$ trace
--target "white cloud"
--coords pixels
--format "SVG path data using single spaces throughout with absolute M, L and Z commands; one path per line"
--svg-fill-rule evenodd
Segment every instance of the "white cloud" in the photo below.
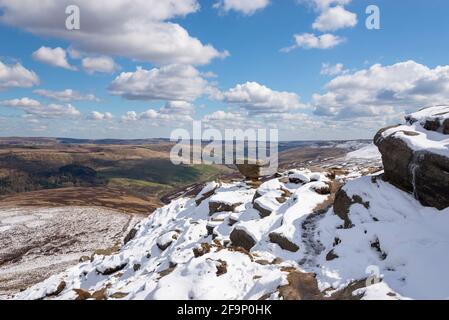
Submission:
M 125 122 L 130 122 L 139 120 L 139 118 L 138 114 L 134 111 L 129 111 L 123 116 L 122 117 L 122 121 Z
M 194 121 L 190 115 L 182 114 L 163 113 L 162 111 L 159 111 L 152 109 L 147 110 L 147 111 L 140 113 L 133 111 L 129 111 L 121 118 L 122 122 L 126 123 L 139 121 L 150 120 L 154 120 L 152 124 L 159 125 L 161 124 L 178 126 L 181 122 L 189 122 Z
M 42 105 L 39 101 L 35 100 L 25 97 L 25 98 L 0 101 L 0 105 L 19 109 L 25 111 L 27 115 L 36 117 L 41 118 L 59 118 L 64 117 L 71 118 L 80 116 L 81 114 L 77 109 L 70 104 L 66 105 L 51 104 L 47 105 Z
M 40 80 L 36 73 L 25 68 L 19 63 L 14 64 L 9 66 L 5 64 L 0 61 L 0 91 L 1 91 L 13 88 L 28 88 L 39 84 Z
M 214 7 L 223 11 L 228 12 L 232 10 L 235 11 L 240 12 L 246 15 L 252 15 L 257 11 L 265 8 L 270 4 L 270 0 L 220 0 L 214 4 Z
M 245 116 L 240 113 L 228 112 L 221 110 L 219 110 L 207 115 L 203 116 L 203 121 L 207 122 L 216 121 L 229 121 L 231 122 L 240 121 L 244 120 Z
M 188 115 L 192 115 L 195 111 L 195 106 L 192 104 L 188 102 L 184 101 L 170 101 L 166 103 L 166 104 L 160 111 L 161 113 L 166 114 L 173 114 Z
M 97 57 L 87 57 L 83 59 L 82 60 L 82 66 L 85 71 L 89 74 L 93 74 L 97 72 L 100 73 L 106 73 L 111 74 L 115 72 L 115 71 L 119 69 L 119 67 L 111 57 L 105 56 L 101 56 Z
M 3 13 L 0 17 L 0 22 L 9 25 L 18 27 L 37 35 L 54 37 L 70 41 L 74 49 L 89 53 L 113 56 L 122 56 L 137 60 L 155 63 L 160 65 L 178 63 L 200 65 L 209 63 L 212 59 L 226 56 L 227 52 L 219 52 L 212 45 L 204 44 L 199 40 L 189 35 L 187 31 L 177 23 L 170 22 L 171 19 L 179 18 L 198 11 L 200 7 L 197 0 L 94 0 L 51 0 L 41 1 L 37 7 L 31 1 L 0 0 L 0 8 Z M 75 32 L 68 30 L 64 27 L 66 18 L 65 9 L 69 5 L 79 5 L 81 12 L 81 32 Z
M 338 63 L 334 65 L 327 63 L 323 63 L 322 66 L 320 73 L 321 75 L 332 76 L 336 76 L 338 75 L 347 73 L 349 71 L 344 69 L 344 65 L 342 63 Z
M 361 70 L 354 73 L 339 76 L 330 81 L 326 86 L 327 93 L 321 94 L 315 94 L 312 99 L 315 107 L 315 114 L 342 119 L 346 118 L 369 117 L 374 121 L 375 117 L 392 117 L 427 105 L 444 104 L 449 103 L 449 66 L 438 66 L 433 69 L 412 61 L 407 61 L 388 66 L 383 66 L 379 64 L 374 65 L 368 69 Z
M 315 29 L 323 32 L 330 31 L 335 31 L 343 28 L 354 27 L 357 23 L 357 15 L 354 13 L 348 11 L 341 6 L 326 8 L 315 21 L 312 26 Z
M 155 68 L 148 70 L 138 67 L 135 72 L 123 72 L 109 85 L 109 90 L 111 94 L 121 96 L 127 99 L 136 100 L 150 100 L 189 101 L 193 101 L 203 94 L 207 88 L 207 81 L 202 77 L 200 72 L 195 67 L 184 65 L 170 65 L 159 68 Z
M 104 113 L 96 111 L 92 111 L 89 117 L 90 120 L 99 121 L 107 120 L 111 120 L 113 117 L 113 115 L 109 112 L 104 112 Z
M 91 94 L 83 94 L 77 91 L 71 90 L 73 89 L 68 89 L 61 91 L 55 91 L 40 89 L 36 90 L 32 92 L 40 96 L 56 100 L 65 102 L 78 101 L 96 101 L 98 102 L 99 100 L 95 95 Z
M 345 40 L 344 38 L 331 34 L 325 34 L 318 36 L 314 34 L 308 33 L 304 33 L 302 34 L 298 34 L 294 35 L 295 44 L 289 47 L 281 49 L 282 52 L 289 52 L 293 50 L 298 48 L 311 49 L 329 49 L 334 47 L 344 42 Z
M 273 90 L 256 82 L 248 82 L 244 84 L 239 84 L 235 87 L 225 92 L 217 92 L 212 95 L 213 99 L 236 105 L 247 110 L 252 114 L 275 113 L 281 113 L 286 112 L 304 107 L 300 102 L 300 98 L 297 94 L 289 92 L 282 92 Z
M 77 70 L 76 67 L 70 65 L 67 60 L 67 56 L 66 51 L 62 48 L 58 47 L 56 48 L 42 47 L 36 51 L 32 55 L 33 59 L 40 62 L 56 67 L 60 67 L 65 69 L 74 71 Z
M 29 108 L 40 107 L 41 105 L 39 101 L 25 97 L 20 99 L 5 100 L 0 102 L 1 105 L 6 106 L 12 107 Z

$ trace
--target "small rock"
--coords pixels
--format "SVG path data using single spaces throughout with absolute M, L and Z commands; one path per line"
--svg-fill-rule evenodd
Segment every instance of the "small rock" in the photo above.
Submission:
M 141 266 L 141 264 L 134 264 L 133 267 L 134 272 L 138 272 L 136 271 L 140 270 Z
M 83 256 L 79 259 L 79 263 L 88 262 L 86 261 L 91 261 L 91 258 L 88 256 Z
M 219 277 L 227 273 L 227 262 L 220 259 L 218 259 L 216 265 L 217 270 L 216 274 L 218 278 Z
M 211 249 L 211 246 L 207 243 L 203 243 L 198 247 L 193 249 L 194 257 L 197 258 L 209 253 L 210 253 Z
M 334 250 L 331 250 L 326 256 L 326 261 L 331 261 L 336 259 L 340 257 L 339 256 L 335 254 Z
M 110 296 L 111 298 L 116 299 L 122 299 L 129 295 L 129 293 L 117 292 L 115 293 L 114 293 L 111 295 Z
M 135 238 L 136 235 L 138 230 L 134 228 L 132 229 L 131 229 L 124 239 L 124 245 L 125 245 Z
M 92 298 L 91 294 L 89 292 L 82 289 L 73 289 L 77 295 L 77 298 L 74 300 L 87 300 Z

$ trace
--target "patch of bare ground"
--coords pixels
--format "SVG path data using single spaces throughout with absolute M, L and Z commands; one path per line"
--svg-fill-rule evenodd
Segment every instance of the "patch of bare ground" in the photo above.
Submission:
M 122 211 L 128 213 L 148 215 L 161 206 L 160 200 L 155 197 L 142 198 L 129 194 L 121 189 L 117 189 L 101 187 L 93 187 L 89 188 L 77 187 L 72 188 L 65 188 L 49 190 L 43 190 L 4 196 L 0 197 L 0 208 L 29 207 L 49 207 L 72 206 L 91 206 L 103 207 Z

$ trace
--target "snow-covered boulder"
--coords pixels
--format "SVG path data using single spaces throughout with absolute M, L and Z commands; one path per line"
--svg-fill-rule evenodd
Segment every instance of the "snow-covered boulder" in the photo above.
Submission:
M 160 237 L 157 240 L 157 245 L 159 249 L 163 251 L 167 249 L 174 241 L 178 239 L 178 233 L 174 231 L 171 231 L 164 234 Z
M 378 132 L 374 140 L 382 155 L 385 173 L 385 179 L 394 185 L 413 194 L 423 205 L 443 209 L 449 207 L 449 135 L 442 133 L 442 129 L 430 130 L 436 128 L 428 126 L 428 121 L 436 121 L 436 110 L 441 111 L 441 117 L 447 117 L 447 113 L 443 115 L 444 110 L 435 107 L 423 110 L 407 117 L 409 124 L 386 128 Z
M 272 232 L 269 234 L 269 238 L 271 242 L 277 244 L 284 250 L 286 250 L 292 252 L 297 252 L 300 248 L 300 247 L 286 236 L 281 232 Z
M 449 106 L 436 106 L 434 107 L 426 108 L 419 111 L 406 116 L 406 121 L 410 124 L 418 123 L 427 130 L 432 131 L 440 132 L 444 134 L 449 134 Z
M 211 182 L 207 183 L 195 199 L 195 201 L 198 206 L 205 200 L 209 198 L 214 195 L 216 191 L 220 186 L 220 184 L 216 182 Z
M 291 183 L 298 184 L 305 184 L 310 182 L 311 180 L 311 175 L 310 171 L 307 170 L 303 171 L 296 170 L 292 170 L 289 174 L 289 180 Z M 315 180 L 317 177 L 318 176 L 315 176 Z

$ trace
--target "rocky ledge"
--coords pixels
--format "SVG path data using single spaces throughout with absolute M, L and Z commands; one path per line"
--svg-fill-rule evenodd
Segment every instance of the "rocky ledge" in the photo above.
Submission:
M 449 207 L 449 106 L 438 106 L 424 109 L 406 116 L 406 124 L 382 129 L 377 134 L 374 141 L 382 155 L 385 173 L 385 180 L 401 189 L 411 193 L 425 206 L 434 207 L 441 210 Z

